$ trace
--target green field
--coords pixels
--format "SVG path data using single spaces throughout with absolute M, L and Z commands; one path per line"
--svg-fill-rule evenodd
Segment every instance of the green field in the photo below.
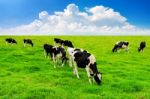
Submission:
M 53 44 L 53 40 L 54 36 L 13 36 L 18 42 L 18 44 L 13 46 L 11 45 L 6 45 L 4 41 L 8 36 L 1 36 L 0 39 L 0 99 L 45 99 L 75 99 L 112 99 L 150 99 L 150 46 L 149 48 L 150 42 L 150 36 L 120 36 L 122 37 L 116 36 L 92 36 L 94 37 L 86 36 L 88 37 L 80 36 L 57 36 L 58 38 L 71 40 L 76 48 L 82 48 L 89 51 L 89 52 L 94 54 L 97 60 L 98 68 L 103 74 L 102 77 L 103 77 L 102 84 L 98 86 L 97 84 L 90 85 L 87 78 L 86 71 L 82 69 L 79 70 L 80 79 L 77 79 L 75 75 L 73 75 L 72 68 L 69 67 L 68 64 L 63 67 L 53 68 L 53 64 L 50 60 L 45 58 L 43 54 L 43 44 L 46 43 Z M 130 42 L 129 47 L 129 53 L 122 50 L 118 53 L 112 53 L 111 50 L 115 43 L 120 40 L 126 40 Z M 143 53 L 138 53 L 137 48 L 142 40 L 146 40 L 147 46 Z M 23 41 L 21 41 L 25 38 L 29 38 L 33 40 L 34 44 L 33 48 L 29 46 L 23 48 Z

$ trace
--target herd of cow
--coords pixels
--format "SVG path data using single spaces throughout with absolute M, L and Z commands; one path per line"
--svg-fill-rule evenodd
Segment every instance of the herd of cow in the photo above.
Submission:
M 71 41 L 67 40 L 63 40 L 58 38 L 54 38 L 54 45 L 46 44 L 43 45 L 45 57 L 50 57 L 51 61 L 53 61 L 54 67 L 55 69 L 57 65 L 58 66 L 62 66 L 63 67 L 65 63 L 66 65 L 67 60 L 69 60 L 69 66 L 72 67 L 73 67 L 73 73 L 78 77 L 76 78 L 80 78 L 78 72 L 78 68 L 82 68 L 86 70 L 88 78 L 89 78 L 89 83 L 93 83 L 96 82 L 97 84 L 101 84 L 102 80 L 102 73 L 98 71 L 95 57 L 94 55 L 87 51 L 79 48 L 75 48 Z M 129 42 L 125 41 L 118 41 L 114 46 L 112 50 L 112 52 L 116 52 L 120 49 L 126 49 L 124 50 L 128 51 L 128 48 Z M 144 41 L 142 41 L 138 49 L 139 52 L 143 51 L 146 46 L 146 42 Z M 5 38 L 6 43 L 17 44 L 17 41 L 15 39 L 11 38 L 7 38 L 6 40 Z M 24 47 L 27 44 L 31 45 L 33 48 L 33 43 L 31 39 L 25 39 L 23 40 L 24 44 Z M 66 47 L 67 49 L 64 48 Z
M 113 50 L 112 48 L 112 52 L 117 52 L 120 48 L 121 50 L 121 48 L 126 50 L 127 52 L 129 48 L 128 49 L 129 42 L 125 41 L 120 41 L 115 44 Z M 146 46 L 146 42 L 144 41 L 143 40 L 140 44 L 140 46 L 138 48 L 138 52 L 139 52 L 143 51 Z

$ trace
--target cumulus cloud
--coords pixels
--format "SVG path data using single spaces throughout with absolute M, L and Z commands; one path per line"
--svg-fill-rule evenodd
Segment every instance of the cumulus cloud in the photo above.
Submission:
M 14 28 L 5 29 L 1 28 L 0 29 L 0 33 L 4 35 L 10 35 L 8 34 L 17 35 L 149 35 L 149 30 L 145 30 L 139 29 L 135 26 L 126 21 L 128 20 L 118 12 L 114 11 L 114 9 L 102 6 L 96 6 L 91 8 L 87 8 L 83 11 L 80 11 L 79 7 L 77 5 L 73 4 L 69 4 L 64 10 L 64 11 L 59 12 L 61 11 L 54 12 L 54 14 L 53 15 L 49 15 L 47 11 L 43 11 L 39 13 L 39 18 L 34 20 L 34 21 L 29 24 L 25 25 L 18 26 Z

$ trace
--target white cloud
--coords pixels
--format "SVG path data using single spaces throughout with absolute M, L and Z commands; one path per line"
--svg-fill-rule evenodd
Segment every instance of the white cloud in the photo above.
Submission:
M 18 26 L 14 28 L 5 29 L 1 28 L 0 29 L 0 34 L 3 35 L 49 35 L 150 35 L 150 30 L 145 30 L 139 29 L 135 26 L 128 23 L 126 18 L 121 15 L 120 13 L 115 11 L 111 8 L 106 7 L 102 6 L 97 6 L 90 8 L 86 8 L 85 11 L 82 12 L 77 5 L 73 4 L 69 4 L 63 12 L 54 12 L 54 14 L 53 15 L 49 15 L 47 11 L 43 11 L 39 13 L 39 18 L 34 20 L 34 21 L 29 24 L 25 25 Z

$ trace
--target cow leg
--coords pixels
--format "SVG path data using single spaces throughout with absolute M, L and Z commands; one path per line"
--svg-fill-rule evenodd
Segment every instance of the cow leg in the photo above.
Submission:
M 76 75 L 76 72 L 74 67 L 73 70 L 73 74 Z
M 46 57 L 47 57 L 51 60 L 53 60 L 53 54 L 50 52 L 46 52 L 45 50 L 46 54 L 45 53 Z
M 62 66 L 63 68 L 64 64 L 63 62 L 61 66 Z
M 92 84 L 92 82 L 91 78 L 90 71 L 89 67 L 84 68 L 86 69 L 88 78 L 89 79 L 89 83 Z
M 76 63 L 74 61 L 74 71 L 78 79 L 80 78 L 78 72 L 78 68 Z
M 72 67 L 72 62 L 73 60 L 70 54 L 69 57 L 69 66 Z
M 118 52 L 118 48 L 117 49 L 116 47 L 115 52 Z
M 54 68 L 56 68 L 56 60 L 53 52 L 52 57 L 53 55 L 53 60 Z
M 63 67 L 66 61 L 66 59 L 64 57 L 62 60 L 62 65 L 61 66 Z

